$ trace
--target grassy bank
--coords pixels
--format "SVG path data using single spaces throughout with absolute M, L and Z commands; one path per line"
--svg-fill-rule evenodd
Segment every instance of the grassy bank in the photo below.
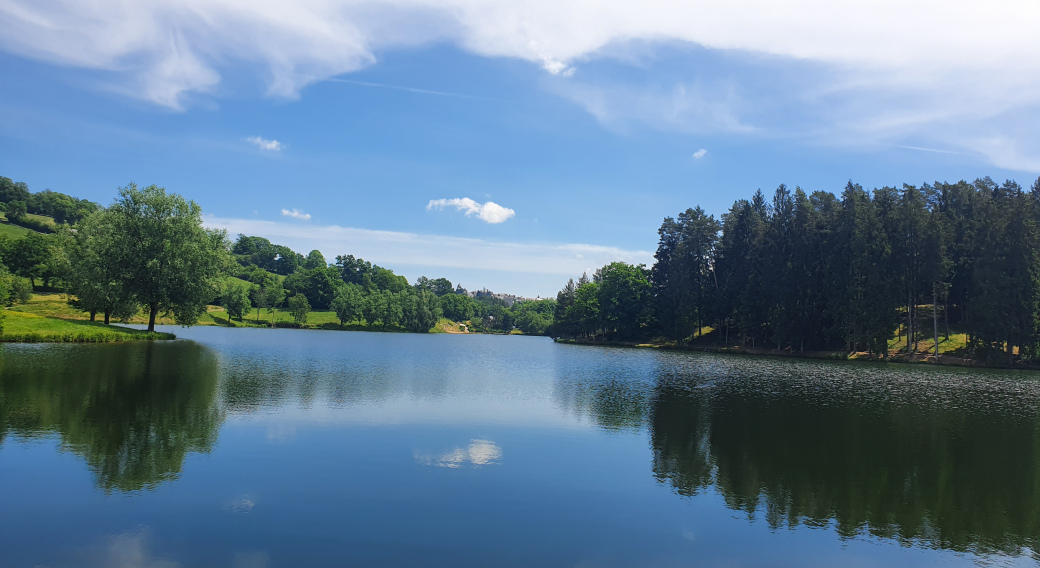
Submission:
M 311 311 L 305 324 L 296 325 L 290 310 L 285 309 L 261 310 L 252 309 L 242 318 L 229 318 L 224 308 L 217 306 L 208 306 L 207 311 L 196 324 L 204 326 L 245 327 L 288 327 L 304 329 L 317 329 L 351 331 L 408 332 L 403 326 L 393 326 L 371 325 L 365 322 L 351 322 L 344 325 L 340 324 L 335 312 L 326 310 Z M 69 305 L 66 296 L 56 293 L 36 293 L 28 303 L 16 305 L 7 309 L 6 313 L 15 317 L 22 315 L 73 323 L 89 323 L 89 314 L 78 310 Z M 441 318 L 430 332 L 435 333 L 463 334 L 472 332 L 465 324 Z M 124 323 L 139 324 L 147 324 L 147 316 L 139 315 Z M 160 325 L 175 325 L 175 321 L 170 317 L 159 317 L 155 322 Z M 103 329 L 113 329 L 102 324 L 95 323 Z M 98 314 L 97 318 L 100 322 L 104 315 Z M 8 323 L 14 320 L 10 317 Z
M 176 338 L 172 333 L 154 333 L 85 321 L 68 320 L 21 312 L 5 310 L 6 316 L 0 342 L 35 343 L 73 342 L 92 343 L 103 343 L 142 340 L 163 340 Z

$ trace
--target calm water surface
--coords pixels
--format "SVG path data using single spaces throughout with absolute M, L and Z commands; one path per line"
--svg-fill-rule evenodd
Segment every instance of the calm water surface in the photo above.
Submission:
M 558 345 L 545 338 L 203 328 L 174 329 L 184 340 L 132 345 L 3 346 L 0 370 L 0 566 L 230 567 L 349 566 L 807 566 L 1036 565 L 1040 520 L 1040 381 L 1034 374 L 783 360 Z

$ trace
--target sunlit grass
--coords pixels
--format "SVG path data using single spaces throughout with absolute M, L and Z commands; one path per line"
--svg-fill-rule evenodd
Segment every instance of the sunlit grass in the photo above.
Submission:
M 4 222 L 0 226 L 0 234 L 6 235 L 11 239 L 20 239 L 30 232 L 32 230 Z
M 84 342 L 95 343 L 158 339 L 173 339 L 175 335 L 166 333 L 153 333 L 115 326 L 108 326 L 101 323 L 53 318 L 35 314 L 5 310 L 6 316 L 0 341 L 29 343 L 42 342 Z

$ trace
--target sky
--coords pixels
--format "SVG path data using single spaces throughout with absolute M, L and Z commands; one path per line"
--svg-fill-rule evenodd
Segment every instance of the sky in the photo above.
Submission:
M 698 205 L 717 217 L 759 188 L 769 196 L 779 184 L 838 193 L 849 179 L 867 188 L 990 177 L 1032 185 L 1040 169 L 1040 2 L 745 0 L 716 1 L 460 0 L 294 0 L 0 0 L 0 175 L 27 183 L 32 191 L 50 189 L 108 204 L 121 186 L 156 184 L 200 203 L 207 225 L 326 255 L 353 254 L 409 277 L 445 277 L 468 288 L 551 298 L 568 280 L 614 260 L 651 265 L 662 219 Z

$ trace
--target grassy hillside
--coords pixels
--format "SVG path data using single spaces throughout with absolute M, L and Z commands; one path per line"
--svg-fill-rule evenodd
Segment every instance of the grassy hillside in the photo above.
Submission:
M 5 218 L 3 221 L 0 221 L 0 234 L 6 235 L 11 239 L 18 239 L 23 237 L 32 230 L 8 223 Z
M 39 342 L 80 342 L 97 343 L 163 339 L 174 339 L 175 335 L 166 333 L 154 333 L 84 321 L 68 320 L 15 311 L 5 310 L 6 315 L 3 332 L 0 336 L 0 342 L 34 343 Z

